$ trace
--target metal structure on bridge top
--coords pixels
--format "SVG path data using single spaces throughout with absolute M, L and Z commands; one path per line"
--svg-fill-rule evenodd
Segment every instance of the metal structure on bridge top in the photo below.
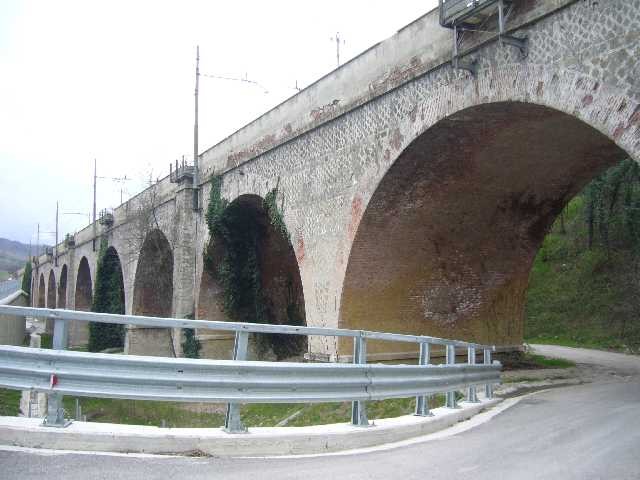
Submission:
M 517 0 L 439 0 L 439 7 L 440 25 L 453 30 L 453 53 L 452 64 L 454 68 L 466 70 L 476 76 L 476 62 L 462 62 L 459 50 L 464 32 L 477 32 L 490 33 L 497 30 L 501 44 L 509 45 L 519 49 L 522 59 L 528 55 L 528 39 L 524 37 L 514 37 L 506 33 L 506 22 Z
M 0 314 L 32 317 L 55 320 L 52 350 L 0 345 L 0 387 L 46 392 L 49 406 L 43 425 L 58 427 L 69 425 L 62 406 L 63 395 L 184 402 L 228 402 L 225 429 L 229 434 L 247 431 L 240 418 L 240 403 L 294 403 L 352 401 L 352 426 L 369 426 L 365 401 L 416 396 L 416 416 L 429 416 L 428 395 L 446 391 L 446 408 L 457 408 L 456 390 L 466 389 L 468 402 L 478 402 L 476 388 L 483 385 L 486 398 L 492 398 L 492 386 L 499 382 L 501 364 L 492 362 L 491 353 L 496 347 L 440 338 L 355 330 L 136 316 L 0 305 Z M 213 360 L 149 357 L 64 351 L 69 320 L 172 328 L 199 328 L 236 332 L 233 360 Z M 352 337 L 354 342 L 354 364 L 340 364 L 246 361 L 249 333 L 268 333 Z M 418 365 L 367 364 L 366 345 L 368 339 L 415 343 L 421 348 Z M 443 346 L 446 351 L 446 365 L 432 365 L 430 361 L 431 346 Z M 465 348 L 468 362 L 456 364 L 456 348 Z M 476 364 L 477 351 L 482 352 L 483 363 Z

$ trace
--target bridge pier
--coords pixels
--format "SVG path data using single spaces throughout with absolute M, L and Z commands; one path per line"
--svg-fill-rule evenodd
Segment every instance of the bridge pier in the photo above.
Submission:
M 149 223 L 145 225 L 146 236 L 142 245 L 133 283 L 132 314 L 162 317 L 194 318 L 195 259 L 197 214 L 192 211 L 193 191 L 190 183 L 185 180 L 179 186 L 175 193 L 175 208 L 170 216 L 162 216 L 155 212 L 156 207 L 153 199 L 148 209 Z M 127 325 L 125 341 L 125 354 L 182 357 L 182 328 L 151 328 Z M 161 224 L 166 227 L 162 230 L 156 228 Z

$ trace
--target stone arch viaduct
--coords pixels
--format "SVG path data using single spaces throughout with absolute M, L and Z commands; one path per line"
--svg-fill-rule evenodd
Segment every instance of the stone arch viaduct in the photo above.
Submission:
M 96 236 L 104 237 L 120 258 L 127 313 L 225 320 L 220 303 L 221 287 L 205 270 L 203 254 L 210 240 L 205 218 L 213 174 L 222 176 L 222 197 L 242 208 L 253 209 L 256 221 L 265 216 L 258 202 L 246 200 L 264 197 L 277 186 L 276 202 L 282 213 L 291 242 L 272 263 L 294 265 L 298 271 L 306 325 L 419 333 L 513 346 L 522 342 L 524 297 L 532 261 L 546 231 L 565 203 L 598 173 L 626 157 L 640 161 L 640 0 L 517 0 L 507 23 L 512 35 L 528 38 L 529 51 L 526 59 L 492 33 L 466 33 L 462 45 L 466 59 L 477 61 L 476 75 L 452 68 L 452 32 L 439 26 L 437 11 L 430 12 L 323 78 L 200 155 L 200 211 L 192 210 L 193 177 L 180 174 L 165 178 L 113 211 L 113 225 L 92 225 L 75 234 L 72 244 L 58 245 L 58 258 L 42 256 L 34 265 L 34 305 L 89 309 L 97 261 Z M 179 354 L 180 342 L 174 331 L 128 329 L 126 349 L 131 353 Z M 335 340 L 310 338 L 308 353 L 314 359 L 348 357 L 352 348 Z M 213 356 L 228 350 L 228 335 L 201 335 L 206 352 Z M 368 348 L 373 358 L 390 358 L 411 355 L 400 346 L 384 349 L 374 343 Z M 70 342 L 85 342 L 87 333 L 76 326 Z

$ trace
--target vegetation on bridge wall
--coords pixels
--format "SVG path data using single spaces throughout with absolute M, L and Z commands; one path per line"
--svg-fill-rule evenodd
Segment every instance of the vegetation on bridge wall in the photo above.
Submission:
M 290 271 L 285 281 L 286 294 L 284 320 L 279 311 L 281 302 L 275 301 L 265 287 L 272 289 L 271 272 L 265 272 L 268 255 L 273 254 L 273 244 L 290 246 L 289 236 L 281 212 L 276 203 L 278 188 L 272 189 L 258 205 L 237 201 L 230 204 L 221 197 L 222 177 L 216 176 L 211 179 L 212 184 L 206 218 L 211 240 L 204 253 L 204 266 L 218 281 L 223 291 L 223 309 L 232 320 L 256 323 L 285 323 L 293 325 L 304 325 L 303 304 L 294 287 L 295 282 Z M 304 337 L 295 336 L 262 334 L 257 336 L 260 349 L 264 352 L 272 350 L 279 359 L 300 353 L 304 346 Z
M 27 261 L 25 266 L 24 273 L 22 278 L 22 282 L 21 289 L 27 294 L 29 301 L 31 294 L 32 268 L 31 261 Z
M 181 344 L 183 351 L 184 357 L 189 358 L 200 358 L 200 351 L 202 347 L 200 342 L 196 336 L 196 330 L 192 328 L 186 328 L 182 329 L 183 339 Z M 194 319 L 194 315 L 190 314 L 184 318 L 190 319 Z
M 525 337 L 530 342 L 542 342 L 636 351 L 640 350 L 640 219 L 640 168 L 634 161 L 625 160 L 596 178 L 568 204 L 545 239 L 534 262 L 527 295 Z
M 101 242 L 95 284 L 95 293 L 93 297 L 92 312 L 120 314 L 125 314 L 123 278 L 120 261 L 116 252 L 113 248 L 108 248 L 106 239 L 102 237 Z M 88 349 L 92 352 L 102 351 L 108 348 L 119 348 L 124 346 L 124 325 L 99 323 L 91 322 L 89 326 L 89 342 Z

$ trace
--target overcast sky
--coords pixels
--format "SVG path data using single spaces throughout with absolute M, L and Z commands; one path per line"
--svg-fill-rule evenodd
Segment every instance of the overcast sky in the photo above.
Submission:
M 336 67 L 335 43 L 330 40 L 338 31 L 345 42 L 341 47 L 341 62 L 350 59 L 435 7 L 438 0 L 389 0 L 263 1 L 128 1 L 55 0 L 29 1 L 4 0 L 0 1 L 0 237 L 34 243 L 38 221 L 43 232 L 55 231 L 55 201 L 60 201 L 60 238 L 87 225 L 92 207 L 93 158 L 98 160 L 98 176 L 131 178 L 126 182 L 98 179 L 98 209 L 118 206 L 122 187 L 124 200 L 143 189 L 150 179 L 167 175 L 170 162 L 184 155 L 190 158 L 192 149 L 195 46 L 200 45 L 202 74 L 250 78 L 264 87 L 239 82 L 201 78 L 200 115 L 200 152 L 205 150 L 296 92 L 295 85 L 303 88 Z M 53 244 L 53 235 L 42 233 L 41 241 Z

